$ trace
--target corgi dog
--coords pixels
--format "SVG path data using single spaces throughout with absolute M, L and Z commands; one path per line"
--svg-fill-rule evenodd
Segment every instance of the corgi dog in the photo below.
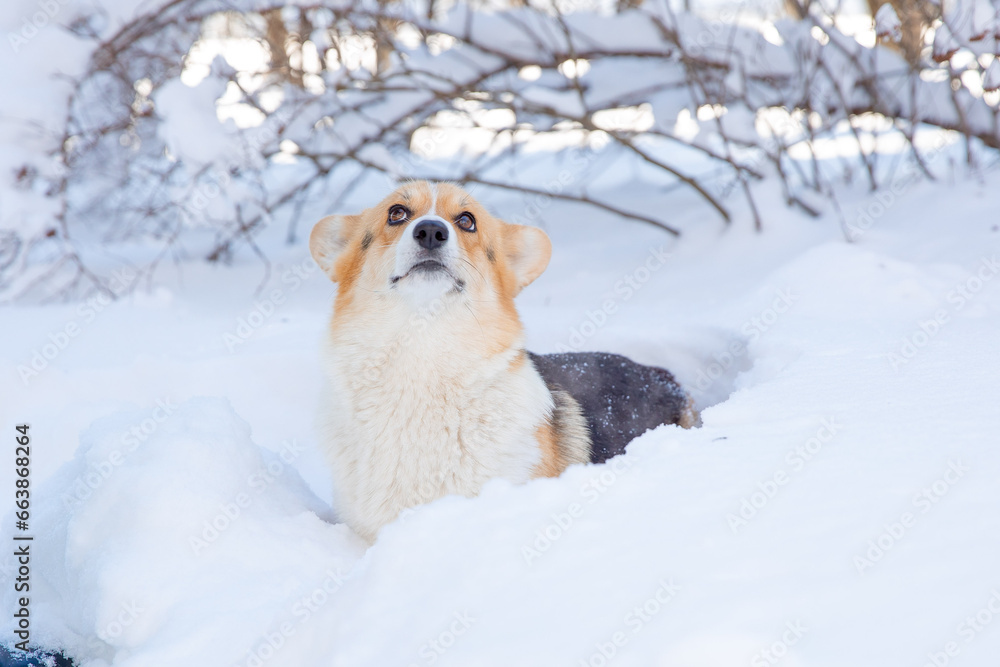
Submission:
M 513 299 L 546 269 L 552 245 L 542 229 L 500 221 L 457 185 L 419 181 L 406 183 L 378 204 L 355 215 L 331 215 L 320 220 L 311 232 L 309 247 L 314 260 L 338 287 L 322 359 L 328 386 L 321 408 L 322 446 L 333 475 L 336 508 L 343 521 L 369 542 L 404 510 L 450 494 L 475 496 L 489 479 L 503 478 L 515 483 L 562 473 L 570 465 L 593 461 L 592 435 L 602 427 L 591 423 L 570 391 L 545 379 L 539 371 L 539 359 L 525 351 L 523 328 Z M 656 416 L 656 423 L 694 423 L 682 406 L 683 391 L 671 404 L 675 413 Z M 600 460 L 623 450 L 626 443 L 608 442 L 600 448 Z M 584 394 L 589 383 L 555 363 L 553 372 L 577 381 Z M 600 409 L 602 396 L 589 396 L 588 401 Z

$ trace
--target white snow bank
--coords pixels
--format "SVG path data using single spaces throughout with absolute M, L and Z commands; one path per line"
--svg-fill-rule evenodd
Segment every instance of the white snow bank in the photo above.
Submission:
M 83 434 L 76 458 L 36 493 L 35 523 L 46 528 L 33 542 L 37 592 L 32 596 L 38 625 L 33 637 L 40 645 L 63 647 L 85 665 L 124 665 L 233 664 L 282 626 L 281 610 L 292 623 L 310 615 L 311 600 L 337 588 L 364 548 L 348 528 L 321 519 L 325 507 L 310 492 L 292 466 L 301 449 L 291 442 L 277 456 L 252 444 L 249 426 L 237 417 L 224 400 L 195 398 L 178 407 L 164 400 L 153 410 L 124 411 L 98 422 Z
M 292 470 L 297 468 L 319 498 L 330 497 L 311 427 L 318 387 L 317 350 L 333 289 L 315 271 L 294 287 L 278 281 L 281 298 L 265 308 L 245 295 L 258 278 L 253 266 L 215 275 L 188 268 L 189 287 L 108 307 L 29 385 L 19 381 L 16 368 L 76 314 L 56 307 L 10 309 L 2 358 L 3 433 L 30 419 L 37 447 L 35 639 L 66 648 L 84 665 L 344 665 L 796 666 L 992 665 L 1000 651 L 1000 582 L 995 565 L 1000 546 L 1000 470 L 997 332 L 1000 328 L 1000 230 L 995 220 L 997 174 L 981 181 L 914 188 L 894 201 L 844 196 L 841 207 L 857 230 L 855 244 L 845 243 L 836 220 L 802 221 L 786 211 L 776 190 L 761 193 L 766 232 L 753 235 L 745 218 L 722 236 L 681 205 L 675 213 L 687 236 L 657 265 L 663 235 L 580 216 L 577 208 L 553 205 L 543 213 L 555 250 L 550 270 L 518 300 L 532 350 L 546 352 L 563 345 L 620 352 L 674 369 L 702 397 L 704 428 L 687 431 L 665 426 L 638 439 L 621 459 L 517 487 L 497 480 L 475 499 L 446 498 L 418 509 L 386 528 L 370 550 L 335 523 Z M 147 437 L 79 505 L 61 501 L 79 476 L 102 467 L 136 424 Z M 286 437 L 304 450 L 259 494 L 250 480 L 279 455 Z M 71 461 L 77 426 L 119 408 L 126 399 L 145 405 L 89 428 Z M 224 338 L 260 308 L 271 311 L 235 349 Z M 231 524 L 196 554 L 193 543 L 213 520 Z M 221 401 L 188 398 L 206 394 L 228 396 L 240 418 Z M 177 410 L 157 423 L 157 397 Z M 507 202 L 497 212 L 515 215 L 524 202 Z M 8 470 L 0 468 L 0 489 L 10 488 Z M 647 194 L 636 206 L 664 205 Z

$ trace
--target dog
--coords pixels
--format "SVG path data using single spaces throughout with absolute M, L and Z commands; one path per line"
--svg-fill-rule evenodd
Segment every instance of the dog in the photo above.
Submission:
M 356 532 L 369 542 L 404 510 L 449 494 L 475 496 L 489 479 L 503 478 L 515 483 L 561 474 L 569 465 L 601 461 L 623 452 L 630 439 L 665 422 L 693 426 L 696 418 L 689 398 L 666 370 L 638 365 L 620 356 L 594 354 L 534 355 L 525 351 L 523 329 L 513 299 L 545 270 L 552 250 L 548 236 L 538 228 L 507 223 L 495 217 L 461 188 L 451 183 L 408 182 L 378 204 L 355 215 L 331 215 L 320 220 L 309 235 L 310 255 L 338 287 L 322 357 L 327 386 L 321 409 L 322 448 L 332 470 L 337 514 Z

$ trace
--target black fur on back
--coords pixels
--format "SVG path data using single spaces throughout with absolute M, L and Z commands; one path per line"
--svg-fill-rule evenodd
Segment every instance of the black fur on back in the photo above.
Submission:
M 623 453 L 628 443 L 645 432 L 663 424 L 679 424 L 690 426 L 691 416 L 688 396 L 669 371 L 657 367 L 641 365 L 621 355 L 596 352 L 565 353 L 541 355 L 528 352 L 530 359 L 551 391 L 562 390 L 568 393 L 579 403 L 589 427 L 591 439 L 591 462 L 598 463 Z

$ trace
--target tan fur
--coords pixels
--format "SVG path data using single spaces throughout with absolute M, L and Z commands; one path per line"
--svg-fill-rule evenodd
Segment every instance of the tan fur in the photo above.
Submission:
M 560 475 L 568 466 L 579 463 L 589 463 L 591 454 L 591 440 L 586 420 L 578 403 L 571 395 L 564 391 L 554 390 L 552 394 L 554 405 L 551 417 L 538 431 L 538 438 L 542 448 L 542 460 L 536 468 L 536 477 L 554 477 Z
M 566 468 L 565 463 L 562 457 L 558 441 L 558 435 L 555 427 L 550 419 L 541 424 L 536 431 L 536 438 L 541 449 L 541 460 L 535 468 L 533 473 L 533 477 L 556 477 Z
M 559 475 L 568 465 L 589 460 L 589 435 L 578 405 L 563 392 L 551 392 L 524 353 L 523 332 L 513 298 L 545 270 L 552 250 L 547 235 L 537 228 L 509 224 L 495 217 L 458 186 L 411 181 L 378 204 L 358 214 L 330 216 L 318 222 L 310 237 L 310 249 L 317 263 L 338 286 L 325 363 L 330 386 L 325 407 L 326 451 L 334 473 L 339 512 L 352 527 L 369 540 L 403 509 L 452 493 L 474 495 L 493 476 L 521 482 L 533 477 Z M 441 256 L 448 270 L 412 276 L 407 268 L 416 249 L 410 224 L 432 214 L 450 227 Z M 389 225 L 386 218 L 394 205 L 404 206 L 411 212 L 405 223 Z M 461 230 L 455 221 L 465 211 L 476 217 L 476 232 Z
M 551 253 L 551 245 L 545 233 L 536 228 L 509 224 L 492 217 L 487 210 L 457 186 L 442 182 L 438 187 L 436 211 L 447 219 L 462 211 L 469 211 L 476 217 L 478 229 L 476 234 L 455 232 L 473 273 L 486 274 L 498 288 L 498 308 L 476 312 L 482 330 L 492 332 L 490 337 L 478 337 L 487 343 L 484 353 L 491 354 L 510 345 L 511 341 L 521 334 L 522 328 L 513 300 L 517 293 L 544 271 Z M 432 197 L 429 183 L 421 181 L 406 184 L 374 207 L 354 216 L 329 216 L 318 223 L 310 238 L 310 248 L 319 265 L 329 264 L 330 246 L 341 249 L 328 273 L 339 286 L 335 310 L 345 316 L 333 320 L 347 321 L 357 299 L 362 295 L 356 287 L 366 262 L 375 265 L 387 262 L 386 257 L 392 253 L 406 225 L 392 226 L 384 224 L 388 210 L 393 204 L 402 203 L 411 209 L 414 219 L 430 211 Z M 483 280 L 477 276 L 469 283 L 473 299 L 486 299 Z M 487 261 L 487 248 L 494 248 L 495 257 L 505 257 L 508 261 Z M 374 238 L 367 251 L 362 251 L 362 240 L 367 232 Z M 514 268 L 523 268 L 527 276 L 519 280 Z M 532 243 L 538 247 L 533 254 L 525 249 Z M 331 235 L 338 239 L 335 243 L 322 240 Z
M 678 420 L 678 425 L 685 429 L 689 429 L 694 427 L 700 425 L 700 413 L 695 409 L 693 399 L 688 395 L 685 408 L 681 413 Z

